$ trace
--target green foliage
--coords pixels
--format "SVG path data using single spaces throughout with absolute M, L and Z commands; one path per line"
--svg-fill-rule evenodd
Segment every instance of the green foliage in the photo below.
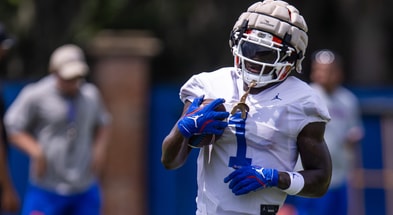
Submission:
M 163 52 L 153 60 L 153 78 L 166 81 L 183 81 L 195 72 L 209 71 L 220 66 L 232 66 L 232 57 L 228 45 L 229 33 L 241 12 L 256 1 L 246 0 L 131 0 L 67 0 L 61 1 L 5 0 L 1 0 L 0 5 L 0 19 L 11 33 L 18 39 L 14 57 L 18 63 L 17 71 L 11 71 L 7 74 L 19 74 L 25 77 L 34 76 L 41 76 L 46 73 L 47 63 L 50 54 L 56 46 L 68 42 L 72 42 L 82 45 L 86 44 L 100 31 L 104 29 L 115 29 L 148 30 L 161 40 L 164 45 Z M 311 54 L 315 47 L 322 46 L 335 49 L 345 56 L 350 54 L 352 43 L 342 43 L 342 34 L 352 39 L 356 18 L 356 9 L 349 14 L 341 12 L 348 10 L 341 10 L 346 4 L 335 1 L 315 1 L 311 0 L 299 1 L 290 0 L 289 2 L 296 5 L 306 19 L 309 29 L 310 40 L 307 55 Z M 304 63 L 306 70 L 308 63 L 308 55 Z M 349 21 L 346 17 L 353 17 Z M 353 5 L 362 5 L 354 2 Z M 363 21 L 356 24 L 361 25 Z

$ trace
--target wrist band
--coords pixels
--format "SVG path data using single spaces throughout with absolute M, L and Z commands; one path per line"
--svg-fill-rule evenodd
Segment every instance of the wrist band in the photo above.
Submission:
M 301 191 L 303 189 L 304 185 L 304 179 L 302 175 L 300 173 L 296 172 L 287 172 L 290 178 L 290 184 L 288 188 L 284 190 L 283 191 L 290 195 L 295 195 Z

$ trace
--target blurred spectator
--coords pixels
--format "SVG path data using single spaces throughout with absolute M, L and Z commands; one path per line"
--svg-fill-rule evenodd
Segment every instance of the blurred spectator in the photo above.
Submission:
M 37 82 L 28 85 L 23 89 L 7 111 L 5 117 L 5 125 L 10 141 L 27 154 L 30 158 L 30 184 L 25 197 L 21 215 L 41 214 L 50 215 L 99 215 L 101 210 L 101 197 L 98 179 L 106 150 L 110 116 L 103 104 L 99 91 L 95 86 L 84 79 L 88 72 L 88 67 L 85 61 L 83 51 L 77 46 L 69 44 L 57 48 L 52 54 L 49 65 L 50 74 Z
M 4 101 L 0 98 L 0 121 L 1 119 L 0 126 L 0 201 L 0 215 L 3 212 L 18 212 L 20 205 L 19 197 L 16 191 L 15 191 L 13 183 L 9 172 L 7 160 L 8 156 L 8 150 L 7 141 L 5 137 L 6 135 L 4 131 L 3 118 L 5 110 Z M 13 40 L 8 35 L 3 25 L 0 22 L 0 62 L 4 61 L 5 58 L 13 44 Z
M 355 148 L 363 136 L 363 130 L 357 97 L 347 89 L 342 86 L 344 78 L 342 59 L 337 54 L 330 50 L 321 50 L 314 53 L 312 59 L 310 79 L 312 83 L 310 84 L 317 92 L 327 105 L 332 120 L 327 124 L 325 132 L 325 140 L 328 146 L 332 159 L 333 168 L 330 186 L 328 191 L 322 198 L 314 199 L 310 198 L 292 197 L 288 198 L 287 203 L 292 204 L 297 208 L 297 213 L 293 214 L 304 215 L 346 215 L 348 210 L 348 178 L 354 166 L 355 152 Z

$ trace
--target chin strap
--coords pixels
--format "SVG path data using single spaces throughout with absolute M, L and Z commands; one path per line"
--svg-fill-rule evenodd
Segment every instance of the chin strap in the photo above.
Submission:
M 233 108 L 231 112 L 231 115 L 235 114 L 238 110 L 239 111 L 241 112 L 241 116 L 244 120 L 246 118 L 248 111 L 249 113 L 249 108 L 247 104 L 246 105 L 246 100 L 250 92 L 251 88 L 255 87 L 257 84 L 255 80 L 254 80 L 252 81 L 251 81 L 248 87 L 248 89 L 243 95 L 240 100 Z

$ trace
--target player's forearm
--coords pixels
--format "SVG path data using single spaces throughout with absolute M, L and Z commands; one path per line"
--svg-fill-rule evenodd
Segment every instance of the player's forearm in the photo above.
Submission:
M 330 181 L 330 177 L 325 174 L 323 170 L 309 170 L 307 171 L 301 171 L 299 172 L 303 178 L 304 182 L 304 185 L 300 191 L 295 195 L 298 195 L 306 197 L 319 197 L 325 194 L 329 186 Z M 295 182 L 291 181 L 290 176 L 287 172 L 279 172 L 279 175 L 278 188 L 285 190 L 289 188 L 291 184 Z
M 305 184 L 304 188 L 302 190 L 299 194 L 300 196 L 313 197 L 320 197 L 324 195 L 328 189 L 330 182 L 330 175 L 328 171 L 322 170 L 308 170 L 306 171 L 301 171 L 300 173 L 304 176 Z
M 168 169 L 175 169 L 181 167 L 185 162 L 191 150 L 191 148 L 187 146 L 186 140 L 177 129 L 176 125 L 172 130 L 170 134 L 164 139 L 162 147 L 162 154 L 161 161 L 165 168 Z
M 42 152 L 41 146 L 38 144 L 39 143 L 35 140 L 36 139 L 29 134 L 24 132 L 20 132 L 18 133 L 10 134 L 9 137 L 10 142 L 17 147 L 23 151 L 29 156 L 32 158 L 39 156 Z
M 304 154 L 303 166 L 304 170 L 300 172 L 304 178 L 305 183 L 304 187 L 298 195 L 310 197 L 319 197 L 325 194 L 328 189 L 330 182 L 332 174 L 332 166 L 330 154 L 325 144 L 317 144 L 313 151 L 314 151 L 314 155 L 310 153 L 306 155 Z M 311 158 L 315 156 L 317 158 Z

